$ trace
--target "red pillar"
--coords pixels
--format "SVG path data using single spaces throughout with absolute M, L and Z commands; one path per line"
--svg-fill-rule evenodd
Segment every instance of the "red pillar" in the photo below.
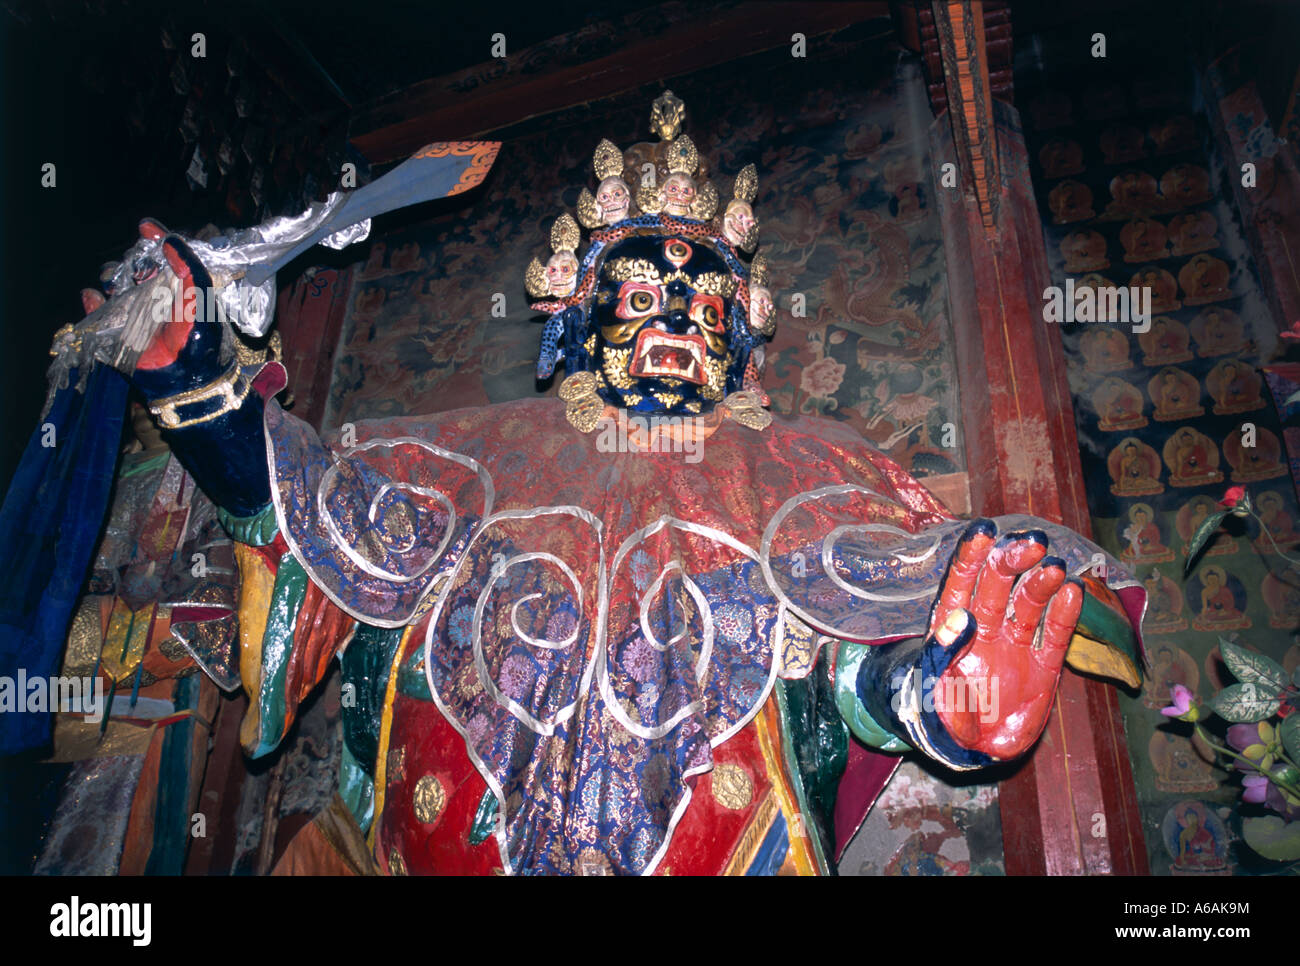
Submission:
M 993 184 L 997 197 L 991 230 L 971 190 L 938 188 L 944 237 L 973 514 L 989 516 L 1010 512 L 1027 512 L 1090 535 L 1089 518 L 1060 332 L 1043 319 L 1043 289 L 1050 283 L 1040 224 L 1017 113 L 999 102 L 988 136 L 996 139 L 1000 176 Z M 999 786 L 1007 874 L 1145 874 L 1149 869 L 1115 687 L 1066 670 L 1043 738 L 1014 774 Z M 932 138 L 934 165 L 954 158 L 947 115 L 936 120 Z

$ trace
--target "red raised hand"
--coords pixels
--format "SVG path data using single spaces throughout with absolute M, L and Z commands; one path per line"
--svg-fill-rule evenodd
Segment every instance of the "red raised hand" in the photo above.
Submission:
M 971 528 L 958 545 L 932 611 L 929 632 L 942 644 L 962 647 L 942 675 L 934 692 L 935 711 L 957 743 L 1004 761 L 1020 755 L 1036 741 L 1045 726 L 1068 647 L 1083 604 L 1083 588 L 1076 580 L 1067 580 L 1064 561 L 1047 555 L 1047 538 L 1039 531 L 1012 533 L 997 539 L 993 525 L 983 520 Z M 954 644 L 970 619 L 975 621 L 975 633 L 963 646 Z
M 163 239 L 160 247 L 168 266 L 181 281 L 181 298 L 173 302 L 171 319 L 162 326 L 138 360 L 137 368 L 145 370 L 160 369 L 175 362 L 190 336 L 199 312 L 198 293 L 193 274 L 193 256 L 183 250 L 178 240 L 169 237 Z M 141 236 L 157 240 L 161 228 L 151 221 L 143 221 L 140 226 Z

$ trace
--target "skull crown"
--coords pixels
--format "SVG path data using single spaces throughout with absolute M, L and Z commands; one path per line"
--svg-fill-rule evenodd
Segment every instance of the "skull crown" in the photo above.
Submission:
M 601 139 L 593 153 L 592 166 L 597 186 L 594 194 L 585 186 L 578 197 L 576 219 L 566 213 L 557 220 L 551 234 L 552 254 L 545 263 L 534 257 L 525 273 L 525 286 L 530 296 L 541 301 L 535 308 L 555 310 L 561 299 L 566 307 L 583 299 L 578 224 L 598 236 L 635 219 L 639 228 L 663 216 L 701 223 L 713 240 L 752 257 L 758 245 L 759 225 L 753 209 L 758 184 L 756 167 L 749 163 L 735 176 L 732 199 L 720 211 L 718 191 L 707 176 L 707 166 L 689 135 L 681 134 L 686 115 L 685 103 L 667 89 L 651 105 L 650 128 L 660 139 L 659 143 L 641 142 L 623 151 L 608 139 Z

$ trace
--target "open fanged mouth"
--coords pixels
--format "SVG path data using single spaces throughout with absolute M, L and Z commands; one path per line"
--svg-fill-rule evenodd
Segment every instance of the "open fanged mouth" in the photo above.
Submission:
M 705 365 L 706 351 L 703 337 L 696 335 L 688 336 L 669 333 L 654 329 L 647 329 L 640 332 L 628 372 L 634 377 L 675 378 L 701 385 L 706 384 Z

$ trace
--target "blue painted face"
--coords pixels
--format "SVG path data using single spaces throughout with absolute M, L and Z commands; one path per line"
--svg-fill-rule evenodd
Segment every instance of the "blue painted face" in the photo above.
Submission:
M 700 239 L 655 234 L 625 239 L 613 245 L 601 264 L 590 321 L 595 344 L 589 366 L 603 377 L 598 392 L 608 403 L 640 413 L 691 416 L 706 413 L 723 398 L 740 387 L 749 350 L 734 298 L 738 282 L 722 255 Z

